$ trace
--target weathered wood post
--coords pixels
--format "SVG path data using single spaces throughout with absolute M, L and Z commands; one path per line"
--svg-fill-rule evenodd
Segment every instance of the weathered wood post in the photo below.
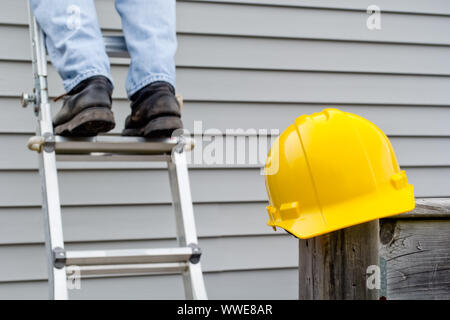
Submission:
M 326 299 L 344 299 L 369 300 L 378 299 L 380 290 L 367 285 L 367 277 L 376 275 L 368 274 L 368 267 L 374 265 L 369 270 L 377 269 L 379 261 L 379 220 L 358 225 L 306 240 L 299 239 L 299 299 L 315 300 Z

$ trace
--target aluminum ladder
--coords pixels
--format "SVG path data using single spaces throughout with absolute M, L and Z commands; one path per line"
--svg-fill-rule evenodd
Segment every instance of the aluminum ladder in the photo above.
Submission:
M 48 258 L 50 299 L 68 299 L 67 275 L 76 269 L 81 276 L 122 275 L 164 273 L 182 273 L 186 299 L 207 299 L 200 261 L 201 251 L 199 247 L 195 225 L 185 151 L 190 150 L 193 146 L 192 140 L 182 136 L 163 139 L 147 139 L 136 137 L 99 136 L 90 138 L 67 138 L 54 135 L 48 94 L 47 77 L 47 58 L 43 32 L 29 9 L 29 23 L 32 46 L 32 60 L 34 79 L 34 90 L 32 94 L 22 94 L 22 106 L 33 104 L 38 121 L 37 134 L 29 140 L 28 147 L 39 153 L 39 169 L 41 180 L 44 218 L 45 222 L 45 239 Z M 162 161 L 167 163 L 171 190 L 176 219 L 178 247 L 173 248 L 78 251 L 65 251 L 64 246 L 56 160 L 86 161 Z M 120 36 L 105 37 L 108 55 L 116 57 L 128 57 L 124 38 Z

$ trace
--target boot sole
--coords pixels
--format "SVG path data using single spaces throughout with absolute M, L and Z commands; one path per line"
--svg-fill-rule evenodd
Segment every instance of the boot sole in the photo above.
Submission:
M 175 130 L 183 128 L 183 124 L 180 117 L 174 116 L 161 116 L 151 120 L 145 127 L 143 133 L 143 137 L 170 137 Z
M 112 130 L 115 126 L 114 116 L 112 111 L 107 107 L 92 107 L 82 111 L 69 121 L 63 124 L 56 126 L 54 129 L 56 135 L 84 137 L 95 136 L 100 133 L 104 133 Z
M 137 128 L 127 128 L 122 131 L 122 136 L 140 136 L 150 138 L 155 137 L 170 137 L 175 130 L 183 128 L 183 124 L 180 117 L 174 116 L 161 116 L 153 119 L 143 127 Z

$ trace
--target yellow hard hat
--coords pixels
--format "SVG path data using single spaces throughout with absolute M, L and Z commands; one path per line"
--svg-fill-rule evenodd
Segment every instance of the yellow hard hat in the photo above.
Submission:
M 362 117 L 335 109 L 326 109 L 319 113 L 301 116 L 280 135 L 271 147 L 265 166 L 265 182 L 270 204 L 267 208 L 269 215 L 268 226 L 282 228 L 299 238 L 305 239 L 361 223 L 413 210 L 415 205 L 413 187 L 407 180 L 406 173 L 400 170 L 392 147 L 386 135 L 376 126 Z

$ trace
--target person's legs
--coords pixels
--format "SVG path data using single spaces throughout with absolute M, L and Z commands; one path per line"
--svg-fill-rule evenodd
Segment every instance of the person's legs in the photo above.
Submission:
M 43 30 L 46 36 L 46 45 L 51 61 L 63 80 L 64 89 L 68 92 L 83 80 L 96 75 L 102 75 L 111 80 L 109 61 L 106 53 L 104 44 L 97 18 L 96 11 L 93 0 L 30 0 L 31 8 L 39 24 Z
M 154 137 L 159 136 L 170 136 L 174 130 L 182 128 L 180 107 L 175 97 L 175 65 L 174 58 L 177 46 L 175 24 L 175 0 L 115 0 L 116 8 L 122 19 L 122 25 L 128 50 L 131 57 L 131 62 L 126 85 L 127 93 L 131 101 L 131 115 L 127 117 L 122 135 Z
M 175 87 L 175 66 L 174 57 L 177 46 L 175 24 L 176 19 L 175 14 L 175 0 L 115 0 L 116 9 L 121 17 L 123 30 L 126 40 L 127 47 L 131 58 L 131 63 L 126 85 L 127 93 L 130 98 L 140 89 L 151 83 L 158 81 L 163 81 L 168 83 Z
M 113 87 L 111 79 L 109 62 L 97 18 L 93 0 L 30 0 L 31 8 L 38 22 L 46 36 L 46 45 L 51 61 L 63 80 L 63 85 L 67 93 L 63 97 L 63 106 L 53 120 L 54 130 L 56 134 L 68 136 L 94 136 L 101 132 L 106 132 L 114 128 L 115 124 L 113 114 L 111 110 L 111 95 Z

